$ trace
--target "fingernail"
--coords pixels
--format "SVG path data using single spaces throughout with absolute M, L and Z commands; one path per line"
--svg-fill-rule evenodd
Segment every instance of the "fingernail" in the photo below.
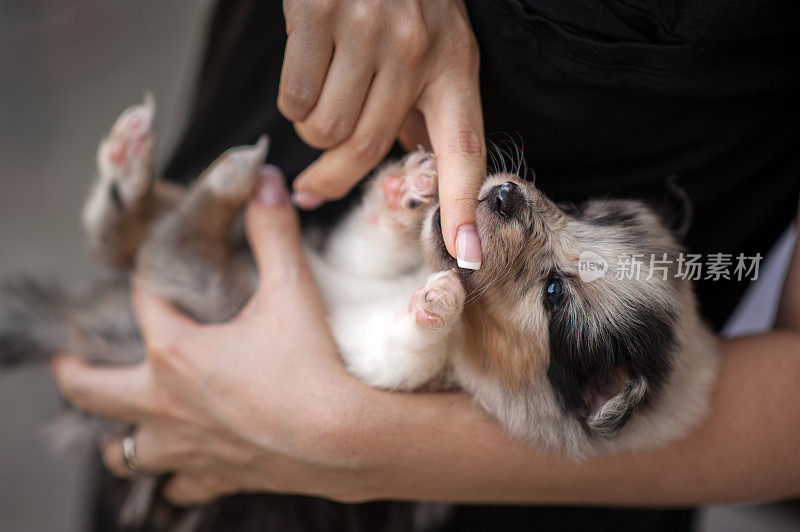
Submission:
M 321 206 L 325 201 L 325 199 L 317 194 L 307 191 L 295 191 L 292 196 L 292 201 L 297 207 L 308 210 L 312 210 Z
M 456 241 L 457 263 L 460 268 L 475 270 L 480 268 L 482 260 L 482 252 L 480 242 L 475 225 L 463 225 L 458 229 Z
M 289 204 L 289 198 L 284 176 L 280 169 L 272 165 L 262 165 L 259 175 L 260 179 L 260 185 L 257 194 L 258 199 L 264 206 L 273 207 L 284 206 Z

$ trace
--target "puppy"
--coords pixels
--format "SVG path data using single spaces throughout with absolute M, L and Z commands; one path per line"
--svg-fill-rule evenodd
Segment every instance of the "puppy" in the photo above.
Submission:
M 579 208 L 565 209 L 546 198 L 533 184 L 507 172 L 487 177 L 480 191 L 476 225 L 484 251 L 479 271 L 460 269 L 444 247 L 436 198 L 437 182 L 435 156 L 420 150 L 376 171 L 360 204 L 322 239 L 307 238 L 306 253 L 326 302 L 332 329 L 347 369 L 370 385 L 392 390 L 463 390 L 491 414 L 515 437 L 577 459 L 599 453 L 659 445 L 683 435 L 704 416 L 716 366 L 714 338 L 699 317 L 690 282 L 674 275 L 681 244 L 656 212 L 642 202 L 627 200 L 589 200 Z M 154 101 L 148 95 L 143 104 L 125 110 L 97 149 L 98 178 L 84 209 L 83 219 L 93 254 L 122 273 L 79 294 L 29 281 L 4 285 L 0 302 L 0 360 L 4 365 L 44 359 L 56 352 L 70 352 L 100 363 L 131 364 L 146 356 L 128 301 L 127 272 L 133 271 L 153 289 L 202 322 L 220 322 L 234 317 L 253 293 L 257 282 L 255 267 L 241 228 L 241 210 L 259 182 L 260 167 L 267 153 L 267 139 L 225 152 L 187 189 L 156 180 L 153 162 Z M 152 481 L 122 509 L 124 522 L 141 524 L 153 485 Z M 644 261 L 635 280 L 622 275 L 625 257 L 652 255 L 670 264 L 657 273 Z M 580 269 L 586 252 L 608 267 L 598 278 L 585 279 Z M 87 431 L 73 419 L 62 426 L 61 437 Z M 408 506 L 418 525 L 432 506 Z

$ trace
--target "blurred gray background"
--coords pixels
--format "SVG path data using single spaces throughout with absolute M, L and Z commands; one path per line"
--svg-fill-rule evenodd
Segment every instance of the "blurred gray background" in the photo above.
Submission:
M 87 278 L 94 269 L 85 252 L 78 213 L 92 180 L 95 147 L 121 110 L 140 101 L 145 88 L 153 91 L 158 103 L 159 159 L 162 163 L 180 133 L 195 72 L 211 0 L 71 0 L 37 0 L 26 2 L 0 1 L 0 275 L 33 274 L 73 282 Z M 46 370 L 41 368 L 0 375 L 0 532 L 80 531 L 87 529 L 87 456 L 53 457 L 41 434 L 41 427 L 58 409 L 58 395 Z M 800 517 L 795 505 L 710 507 L 702 512 L 700 525 L 703 532 L 771 531 L 800 530 Z M 761 281 L 751 290 L 730 325 L 731 333 L 761 330 L 770 323 L 793 237 L 789 233 L 765 266 Z
M 71 282 L 87 278 L 94 269 L 85 250 L 79 216 L 82 203 L 93 180 L 95 147 L 123 108 L 141 101 L 144 89 L 151 89 L 157 99 L 158 155 L 162 164 L 181 130 L 203 38 L 210 0 L 38 0 L 23 2 L 0 0 L 0 275 L 35 274 Z M 59 398 L 47 370 L 27 369 L 0 377 L 0 532 L 82 531 L 87 529 L 87 456 L 53 456 L 41 435 L 41 426 L 57 411 Z

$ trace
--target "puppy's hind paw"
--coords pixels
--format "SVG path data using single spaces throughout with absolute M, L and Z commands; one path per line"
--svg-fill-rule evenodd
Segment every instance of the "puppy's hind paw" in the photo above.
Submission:
M 267 136 L 261 136 L 255 145 L 249 146 L 240 146 L 229 149 L 214 162 L 208 169 L 204 178 L 206 183 L 218 196 L 237 201 L 244 201 L 250 196 L 258 181 L 258 170 L 264 161 L 268 150 L 269 142 Z
M 145 194 L 154 179 L 154 140 L 153 125 L 155 114 L 155 104 L 153 96 L 149 92 L 145 94 L 144 103 L 127 108 L 117 119 L 107 137 L 102 140 L 97 153 L 97 164 L 101 181 L 112 187 L 115 197 L 125 205 L 129 205 Z
M 416 324 L 423 329 L 448 329 L 459 317 L 462 311 L 465 299 L 465 290 L 455 270 L 449 270 L 432 274 L 428 279 L 425 285 L 417 290 L 412 297 L 408 310 L 413 314 Z

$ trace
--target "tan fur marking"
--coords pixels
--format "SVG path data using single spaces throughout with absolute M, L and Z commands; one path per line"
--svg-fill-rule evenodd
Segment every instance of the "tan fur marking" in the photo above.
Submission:
M 541 338 L 535 337 L 524 331 L 516 330 L 511 324 L 516 323 L 513 308 L 507 305 L 503 308 L 496 306 L 489 311 L 484 303 L 466 308 L 463 315 L 465 334 L 465 358 L 477 371 L 499 379 L 507 387 L 517 391 L 523 391 L 529 388 L 537 374 L 547 367 L 548 359 L 548 350 Z

